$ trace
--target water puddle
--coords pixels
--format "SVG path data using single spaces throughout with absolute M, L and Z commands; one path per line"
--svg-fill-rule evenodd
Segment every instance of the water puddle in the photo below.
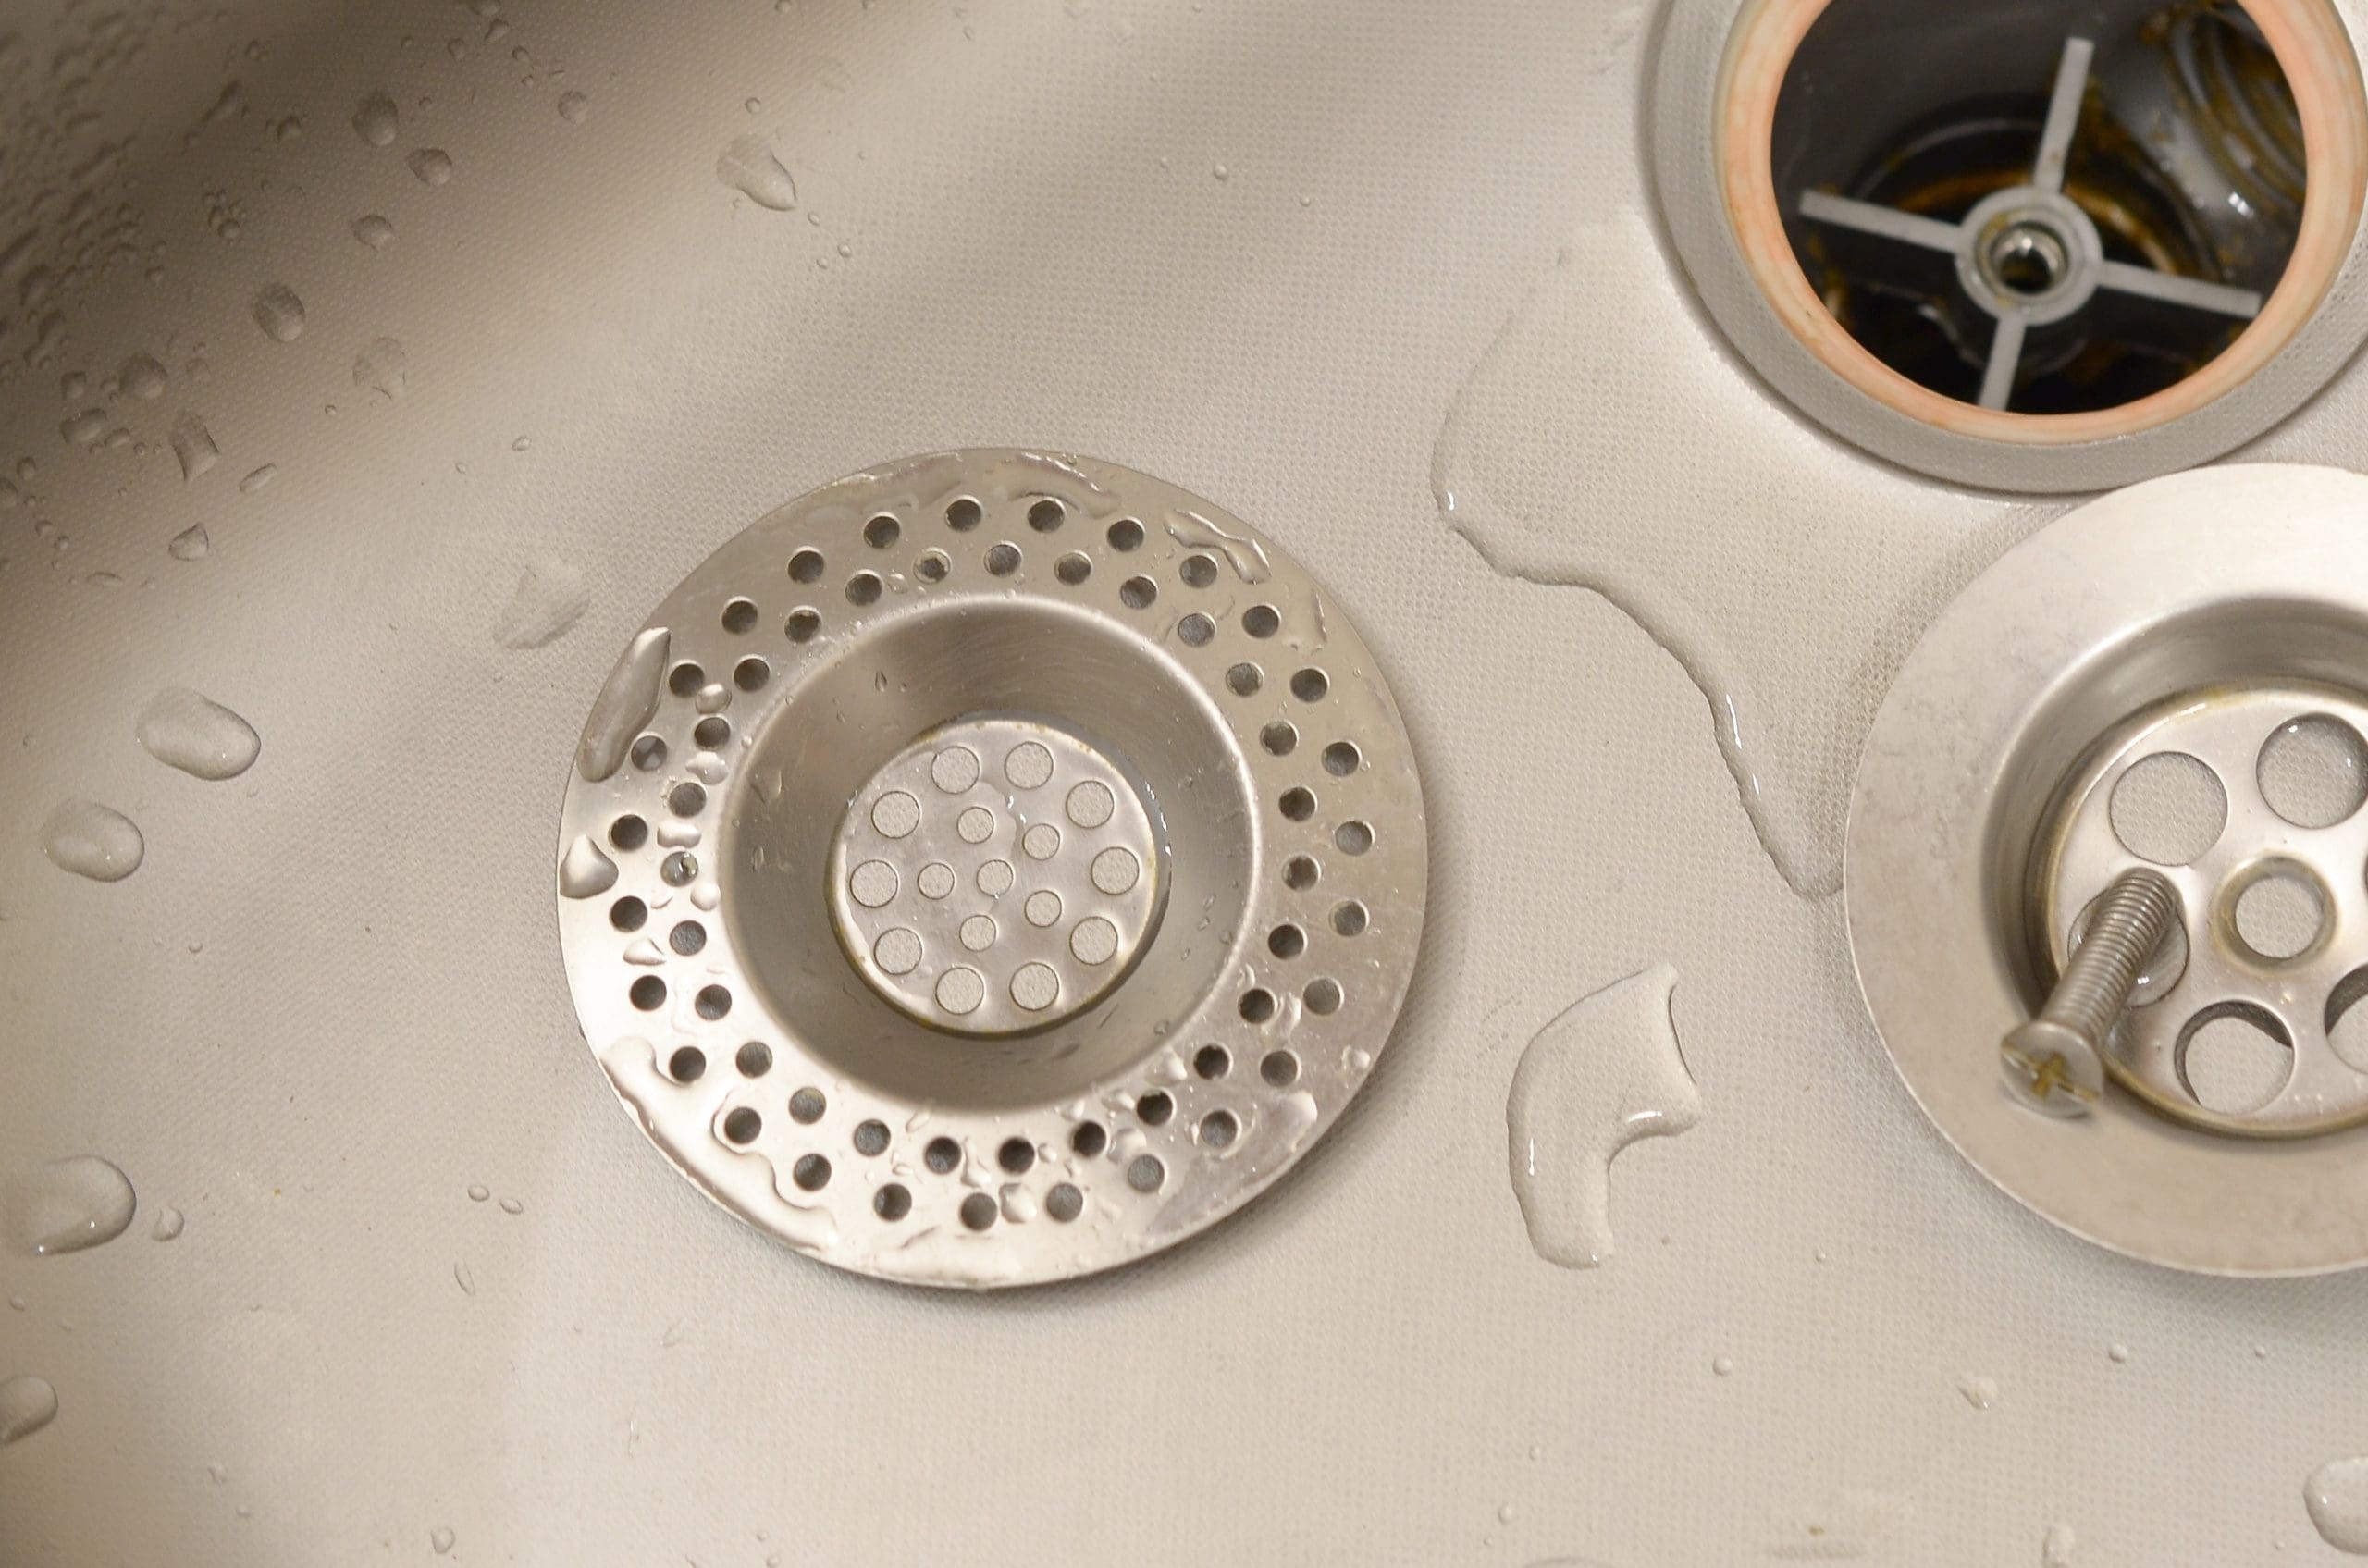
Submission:
M 132 874 L 144 858 L 144 838 L 132 820 L 109 808 L 86 799 L 71 799 L 58 805 L 44 822 L 42 840 L 45 856 L 60 869 L 99 883 L 117 882 Z
M 2368 1456 L 2339 1459 L 2321 1466 L 2308 1479 L 2303 1492 L 2308 1513 L 2320 1537 L 2330 1546 L 2348 1554 L 2368 1556 Z
M 205 781 L 217 782 L 234 778 L 247 771 L 258 758 L 261 744 L 258 733 L 240 715 L 190 688 L 176 686 L 163 689 L 144 707 L 136 722 L 136 735 L 142 747 L 157 760 Z
M 37 1255 L 55 1255 L 85 1250 L 115 1240 L 130 1226 L 137 1204 L 132 1184 L 118 1167 L 98 1155 L 80 1155 L 49 1162 L 21 1182 L 14 1195 L 13 1229 L 20 1242 Z
M 511 599 L 495 623 L 493 639 L 501 646 L 514 650 L 544 647 L 566 633 L 584 613 L 589 603 L 589 587 L 585 574 L 574 564 L 555 557 L 543 557 L 529 563 L 524 570 Z

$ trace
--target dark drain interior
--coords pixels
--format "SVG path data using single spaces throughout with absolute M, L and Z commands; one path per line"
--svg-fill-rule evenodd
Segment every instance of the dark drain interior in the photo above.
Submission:
M 1887 0 L 1836 0 L 1807 31 L 1785 79 L 1771 136 L 1771 171 L 1794 253 L 1827 306 L 1853 337 L 1892 368 L 1947 398 L 2021 414 L 2070 414 L 2117 407 L 2169 388 L 2211 362 L 2243 331 L 2285 271 L 2300 224 L 2305 164 L 2300 117 L 2284 74 L 2250 18 L 2234 4 L 2053 5 L 1980 0 L 1907 14 Z

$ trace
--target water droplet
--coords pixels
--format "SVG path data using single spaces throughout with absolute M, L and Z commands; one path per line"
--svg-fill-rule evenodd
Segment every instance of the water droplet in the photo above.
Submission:
M 373 250 L 381 249 L 395 238 L 395 229 L 390 220 L 382 216 L 374 214 L 359 217 L 351 227 L 355 239 Z
M 2041 1549 L 2041 1568 L 2072 1568 L 2077 1543 L 2075 1532 L 2068 1524 L 2057 1523 L 2050 1525 L 2043 1539 Z
M 178 1239 L 185 1229 L 185 1216 L 177 1207 L 166 1207 L 159 1212 L 151 1231 L 152 1239 L 159 1242 L 166 1242 Z
M 290 115 L 275 123 L 274 133 L 277 140 L 282 142 L 289 142 L 301 139 L 304 130 L 300 117 Z
M 1501 1524 L 1511 1525 L 1517 1515 L 1513 1503 L 1506 1502 L 1497 1510 L 1497 1519 Z
M 41 1430 L 56 1417 L 59 1409 L 56 1389 L 46 1379 L 31 1375 L 18 1375 L 0 1382 L 0 1446 L 5 1446 Z
M 2110 1346 L 2108 1352 L 2109 1360 L 2116 1364 L 2125 1364 L 2129 1360 L 2130 1352 L 2127 1345 L 2116 1342 Z
M 463 1294 L 474 1296 L 475 1286 L 473 1272 L 464 1262 L 456 1261 L 452 1269 L 452 1274 L 457 1285 Z
M 276 465 L 265 463 L 250 472 L 240 482 L 240 490 L 245 494 L 252 494 L 267 487 L 276 477 L 278 471 Z
M 1715 1376 L 1723 1377 L 1733 1374 L 1735 1364 L 1732 1357 L 1723 1354 L 1715 1357 L 1712 1362 L 1711 1368 Z
M 523 1203 L 516 1198 L 504 1196 L 498 1204 L 504 1213 L 512 1216 L 517 1216 L 523 1213 Z
M 112 883 L 122 880 L 137 870 L 144 854 L 144 842 L 137 826 L 129 818 L 106 807 L 86 799 L 70 799 L 60 804 L 49 816 L 43 826 L 43 843 L 45 855 L 61 869 L 94 881 Z
M 1617 1154 L 1640 1138 L 1678 1134 L 1696 1125 L 1700 1114 L 1700 1095 L 1685 1067 L 1670 1013 L 1676 971 L 1664 964 L 1591 994 L 1549 1022 L 1527 1045 L 1514 1076 L 1508 1105 L 1511 1182 L 1534 1247 L 1540 1256 L 1565 1267 L 1595 1267 L 1614 1251 L 1609 1214 L 1609 1169 Z
M 352 377 L 357 386 L 378 393 L 391 401 L 400 398 L 407 388 L 408 367 L 407 355 L 399 341 L 388 336 L 372 340 L 357 354 Z
M 456 1534 L 450 1527 L 440 1525 L 431 1530 L 430 1540 L 433 1550 L 438 1555 L 450 1554 L 456 1542 Z
M 291 342 L 301 336 L 304 326 L 304 309 L 299 297 L 286 284 L 274 282 L 265 286 L 257 292 L 251 303 L 251 314 L 260 328 L 268 336 L 280 342 Z
M 796 192 L 793 179 L 775 155 L 769 142 L 762 136 L 748 134 L 734 139 L 721 154 L 715 169 L 720 181 L 771 211 L 788 211 L 796 205 Z
M 154 401 L 161 397 L 166 387 L 166 371 L 158 361 L 143 353 L 137 353 L 126 359 L 117 377 L 124 392 L 142 401 Z
M 352 123 L 356 131 L 364 142 L 373 146 L 382 147 L 393 144 L 398 133 L 399 111 L 394 100 L 384 92 L 373 92 L 362 101 L 353 117 Z
M 1973 1409 L 1984 1411 L 1991 1409 L 1998 1397 L 1998 1384 L 1993 1377 L 1967 1373 L 1960 1376 L 1955 1384 L 1958 1392 Z
M 512 597 L 497 621 L 492 636 L 499 645 L 514 649 L 540 648 L 557 639 L 574 624 L 589 604 L 588 584 L 582 571 L 564 560 L 548 556 L 531 562 L 524 570 Z
M 407 166 L 419 180 L 431 187 L 439 187 L 450 181 L 453 172 L 453 163 L 448 153 L 437 148 L 426 148 L 414 151 L 406 159 Z
M 486 1185 L 474 1183 L 466 1187 L 466 1194 L 470 1201 L 479 1203 L 487 1202 L 490 1197 L 490 1190 Z
M 661 1335 L 661 1348 L 670 1348 L 681 1342 L 686 1331 L 686 1324 L 682 1320 L 676 1320 L 668 1327 Z
M 577 753 L 578 774 L 587 783 L 598 783 L 612 775 L 623 760 L 627 748 L 656 710 L 672 639 L 666 627 L 654 627 L 638 634 L 607 680 L 591 710 Z
M 530 442 L 528 438 L 523 435 L 514 438 L 512 444 L 512 451 L 518 452 L 524 452 L 529 450 Z
M 71 371 L 61 377 L 61 395 L 67 402 L 79 402 L 87 396 L 89 387 L 88 375 L 80 371 Z
M 210 552 L 210 537 L 203 525 L 193 525 L 172 537 L 167 546 L 168 554 L 179 561 L 194 561 L 205 558 Z
M 36 1255 L 56 1255 L 101 1245 L 119 1236 L 130 1224 L 137 1203 L 132 1185 L 118 1167 L 100 1156 L 84 1154 L 49 1162 L 20 1184 L 16 1200 L 18 1234 Z
M 578 834 L 563 856 L 559 870 L 559 887 L 564 896 L 578 899 L 594 896 L 608 890 L 617 881 L 618 868 L 588 834 Z M 479 1196 L 478 1190 L 472 1188 L 472 1196 Z
M 1212 172 L 1215 179 L 1220 181 L 1224 181 L 1229 179 L 1229 168 L 1225 163 L 1217 163 L 1213 167 Z
M 61 438 L 70 446 L 93 447 L 106 435 L 107 420 L 105 410 L 91 409 L 80 412 L 70 416 L 60 425 Z
M 2338 1550 L 2356 1555 L 2368 1555 L 2368 1457 L 2351 1457 L 2330 1462 L 2314 1472 L 2306 1482 L 2304 1495 L 2307 1511 L 2322 1539 Z
M 169 439 L 185 480 L 193 480 L 213 467 L 219 461 L 219 450 L 203 420 L 194 414 L 182 413 L 169 430 Z
M 573 124 L 583 124 L 588 117 L 589 98 L 581 91 L 571 91 L 562 93 L 557 101 L 557 111 L 561 118 Z
M 260 736 L 241 716 L 190 688 L 174 685 L 161 690 L 140 713 L 135 731 L 142 746 L 158 760 L 200 779 L 217 782 L 236 777 L 252 766 L 260 752 Z

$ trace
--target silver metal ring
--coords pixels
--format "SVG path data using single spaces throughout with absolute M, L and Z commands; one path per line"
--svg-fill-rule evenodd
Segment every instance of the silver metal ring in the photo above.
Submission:
M 970 451 L 931 455 L 838 481 L 764 518 L 693 571 L 631 642 L 593 706 L 565 795 L 557 879 L 562 948 L 583 1029 L 616 1090 L 670 1161 L 722 1205 L 824 1262 L 896 1280 L 977 1288 L 1059 1278 L 1117 1265 L 1197 1232 L 1272 1183 L 1341 1113 L 1390 1034 L 1419 947 L 1427 867 L 1421 786 L 1403 725 L 1373 657 L 1339 607 L 1265 537 L 1202 500 L 1121 467 L 1019 451 Z

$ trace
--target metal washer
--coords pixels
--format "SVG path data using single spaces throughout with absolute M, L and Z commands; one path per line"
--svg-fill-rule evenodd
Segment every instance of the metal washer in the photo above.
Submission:
M 651 1140 L 698 1188 L 742 1217 L 832 1265 L 901 1281 L 979 1289 L 1084 1275 L 1165 1247 L 1213 1223 L 1272 1183 L 1338 1118 L 1388 1040 L 1418 953 L 1427 875 L 1422 790 L 1403 724 L 1372 655 L 1338 605 L 1263 536 L 1201 499 L 1122 467 L 1017 450 L 942 452 L 849 476 L 779 510 L 723 546 L 673 591 L 628 646 L 593 703 L 565 794 L 556 876 L 561 947 L 581 1022 L 603 1070 Z M 979 975 L 977 1005 L 962 991 L 940 994 L 956 968 Z

